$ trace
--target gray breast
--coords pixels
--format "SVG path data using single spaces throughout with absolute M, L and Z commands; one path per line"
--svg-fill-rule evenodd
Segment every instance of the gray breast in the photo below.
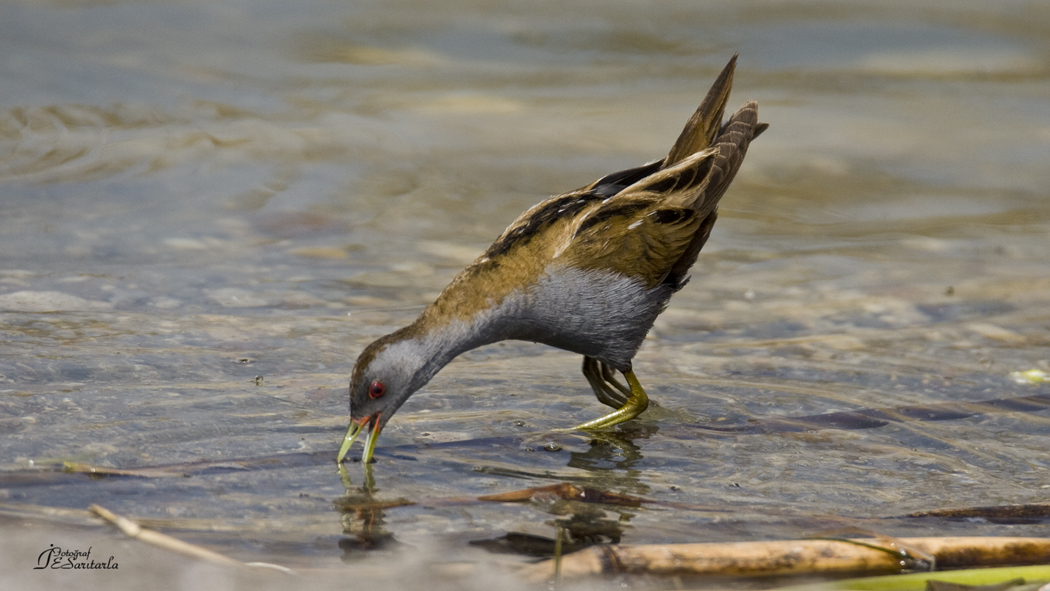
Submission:
M 616 273 L 551 265 L 531 289 L 510 295 L 499 308 L 497 324 L 505 338 L 534 341 L 596 358 L 622 370 L 629 369 L 630 363 L 656 318 L 663 310 L 674 290 L 670 286 L 662 285 L 650 290 L 643 283 Z

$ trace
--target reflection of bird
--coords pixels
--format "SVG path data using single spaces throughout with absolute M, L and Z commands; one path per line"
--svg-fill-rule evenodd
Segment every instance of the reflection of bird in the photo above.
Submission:
M 599 401 L 617 410 L 575 427 L 580 430 L 607 427 L 632 419 L 647 408 L 648 398 L 632 371 L 632 360 L 648 331 L 673 294 L 686 284 L 689 270 L 706 241 L 716 219 L 716 207 L 744 159 L 749 143 L 768 126 L 757 121 L 757 103 L 749 102 L 722 124 L 736 60 L 732 57 L 666 157 L 645 165 L 610 174 L 580 189 L 550 198 L 522 213 L 480 257 L 457 276 L 415 322 L 370 344 L 358 358 L 350 383 L 351 424 L 337 457 L 341 462 L 355 438 L 367 428 L 369 435 L 362 458 L 370 462 L 379 432 L 399 407 L 459 353 L 507 338 L 539 342 L 585 355 L 582 369 Z M 615 377 L 614 370 L 625 375 L 626 387 Z

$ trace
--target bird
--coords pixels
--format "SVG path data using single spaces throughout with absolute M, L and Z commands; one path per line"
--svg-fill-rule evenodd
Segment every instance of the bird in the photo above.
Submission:
M 583 355 L 582 371 L 599 402 L 615 409 L 602 417 L 574 426 L 574 430 L 591 431 L 607 428 L 637 417 L 650 404 L 631 362 L 652 326 L 673 295 L 689 282 L 689 271 L 709 237 L 717 216 L 717 205 L 739 169 L 751 142 L 769 127 L 758 120 L 757 102 L 749 101 L 723 122 L 738 55 L 732 56 L 666 156 L 643 165 L 609 174 L 579 189 L 548 198 L 519 215 L 482 255 L 458 274 L 414 322 L 369 344 L 358 357 L 349 383 L 350 421 L 336 460 L 341 464 L 357 437 L 367 431 L 361 462 L 371 463 L 379 433 L 403 403 L 460 353 L 502 340 L 533 341 Z

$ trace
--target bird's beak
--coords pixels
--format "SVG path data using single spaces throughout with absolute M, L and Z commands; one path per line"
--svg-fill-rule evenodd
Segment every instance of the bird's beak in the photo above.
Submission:
M 372 458 L 377 440 L 380 432 L 379 421 L 381 413 L 376 413 L 375 415 L 363 417 L 355 422 L 352 418 L 345 436 L 337 456 L 337 463 L 341 463 L 344 459 L 354 441 L 366 428 L 369 432 L 362 455 L 362 463 L 366 464 L 370 462 Z

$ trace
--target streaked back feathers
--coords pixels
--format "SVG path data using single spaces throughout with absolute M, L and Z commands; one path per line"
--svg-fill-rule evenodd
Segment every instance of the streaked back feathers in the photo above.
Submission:
M 717 205 L 742 163 L 750 142 L 767 127 L 757 119 L 757 103 L 747 102 L 723 124 L 722 120 L 733 79 L 736 56 L 727 64 L 665 158 L 644 165 L 609 174 L 577 190 L 549 198 L 521 214 L 481 256 L 454 280 L 423 315 L 434 319 L 467 318 L 479 310 L 499 304 L 517 286 L 534 283 L 550 264 L 563 264 L 583 269 L 616 273 L 642 281 L 651 289 L 667 281 L 677 288 L 684 285 L 689 267 L 694 263 L 714 224 Z

